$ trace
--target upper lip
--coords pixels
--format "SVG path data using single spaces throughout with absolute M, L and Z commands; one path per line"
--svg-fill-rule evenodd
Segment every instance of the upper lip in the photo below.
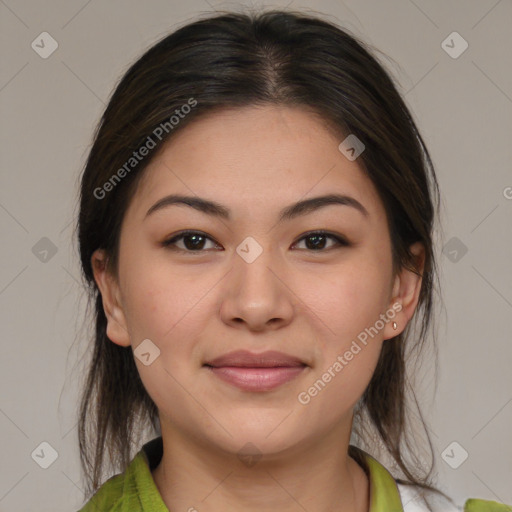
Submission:
M 243 350 L 239 350 L 228 353 L 206 362 L 205 365 L 216 367 L 226 367 L 224 366 L 257 368 L 266 367 L 284 367 L 307 366 L 302 360 L 294 356 L 278 351 L 267 351 L 260 353 L 254 353 Z

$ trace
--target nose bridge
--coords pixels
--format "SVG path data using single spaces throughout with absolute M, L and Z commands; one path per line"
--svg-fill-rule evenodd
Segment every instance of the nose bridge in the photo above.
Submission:
M 248 236 L 238 245 L 234 259 L 234 271 L 243 289 L 247 291 L 256 292 L 260 289 L 265 288 L 265 293 L 269 293 L 279 283 L 273 282 L 276 280 L 274 268 L 279 267 L 279 263 L 274 250 L 269 245 L 269 238 L 264 242 L 260 236 L 260 243 L 255 238 Z
M 221 311 L 225 322 L 239 322 L 243 320 L 250 328 L 261 330 L 266 325 L 274 324 L 278 319 L 285 323 L 290 320 L 293 310 L 290 291 L 283 283 L 284 278 L 279 276 L 282 266 L 278 260 L 277 252 L 268 247 L 264 242 L 260 243 L 251 237 L 247 237 L 237 248 L 233 258 L 233 266 L 230 274 L 228 288 L 224 297 Z

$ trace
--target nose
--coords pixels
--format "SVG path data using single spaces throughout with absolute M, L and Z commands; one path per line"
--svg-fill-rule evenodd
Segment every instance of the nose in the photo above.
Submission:
M 289 324 L 293 318 L 296 300 L 293 291 L 293 284 L 288 282 L 286 270 L 283 265 L 279 265 L 271 250 L 264 249 L 257 259 L 249 263 L 237 254 L 234 255 L 233 267 L 224 280 L 223 297 L 220 312 L 223 322 L 233 327 L 248 329 L 255 332 L 279 329 Z

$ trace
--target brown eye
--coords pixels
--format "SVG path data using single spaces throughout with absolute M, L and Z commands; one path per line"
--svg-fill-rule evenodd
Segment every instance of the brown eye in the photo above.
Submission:
M 169 248 L 186 252 L 204 252 L 206 241 L 213 241 L 212 239 L 203 233 L 195 231 L 184 231 L 163 242 L 162 245 Z M 177 245 L 177 243 L 183 241 L 183 245 L 181 247 Z
M 349 246 L 350 244 L 343 238 L 337 235 L 336 235 L 322 231 L 318 231 L 314 232 L 311 232 L 302 237 L 299 241 L 306 240 L 306 250 L 317 251 L 321 252 L 326 250 L 327 238 L 328 239 L 334 240 L 335 244 L 327 247 L 327 249 L 330 249 L 342 246 Z
M 205 252 L 219 246 L 215 243 L 213 239 L 201 232 L 188 230 L 178 233 L 171 238 L 162 242 L 162 246 L 178 251 L 185 252 Z M 338 235 L 322 231 L 314 231 L 307 234 L 300 238 L 294 245 L 295 246 L 300 242 L 304 240 L 306 244 L 305 250 L 316 252 L 323 252 L 338 247 L 349 246 L 350 244 L 346 239 Z M 209 241 L 213 243 L 213 247 L 205 247 Z M 335 244 L 328 245 L 329 238 Z

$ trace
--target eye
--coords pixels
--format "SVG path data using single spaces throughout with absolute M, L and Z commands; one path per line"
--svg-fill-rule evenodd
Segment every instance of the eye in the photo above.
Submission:
M 187 230 L 189 231 L 184 231 L 161 243 L 165 247 L 184 252 L 203 252 L 205 241 L 206 240 L 214 241 L 203 232 Z M 177 242 L 183 240 L 184 244 L 184 247 L 178 247 Z
M 187 230 L 179 233 L 169 239 L 162 242 L 162 246 L 175 250 L 186 252 L 204 252 L 205 244 L 209 241 L 214 243 L 214 248 L 219 246 L 208 236 L 204 233 L 197 231 Z M 306 250 L 317 252 L 325 252 L 326 248 L 326 240 L 330 239 L 334 241 L 334 246 L 327 247 L 327 249 L 343 246 L 350 246 L 350 243 L 343 237 L 321 230 L 308 233 L 302 237 L 293 245 L 295 246 L 302 241 L 306 241 Z M 178 242 L 183 242 L 183 246 L 178 246 Z
M 327 248 L 329 249 L 336 248 L 336 246 L 350 246 L 349 242 L 341 236 L 335 235 L 322 230 L 311 232 L 300 238 L 296 244 L 304 239 L 306 242 L 306 249 L 313 251 L 320 252 L 325 252 L 325 245 L 326 247 L 325 239 L 330 239 L 335 241 L 335 245 Z M 309 244 L 308 241 L 312 241 Z

